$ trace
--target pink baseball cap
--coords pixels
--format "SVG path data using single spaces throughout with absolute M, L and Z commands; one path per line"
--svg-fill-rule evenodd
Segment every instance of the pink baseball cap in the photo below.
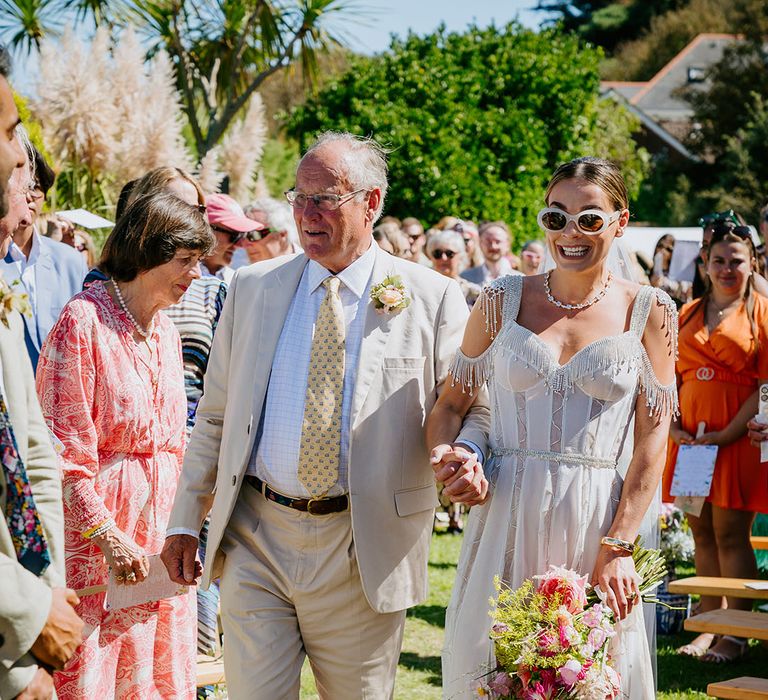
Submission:
M 241 233 L 246 233 L 265 229 L 264 225 L 245 216 L 242 208 L 235 199 L 225 194 L 217 193 L 208 196 L 206 200 L 207 215 L 209 224 L 213 227 L 219 226 L 226 229 Z

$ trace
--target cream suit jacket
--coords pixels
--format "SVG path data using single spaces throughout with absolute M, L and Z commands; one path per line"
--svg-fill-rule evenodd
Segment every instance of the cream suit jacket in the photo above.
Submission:
M 53 449 L 37 398 L 31 363 L 25 347 L 23 320 L 16 312 L 8 314 L 9 328 L 0 322 L 0 360 L 2 367 L 4 394 L 20 455 L 26 467 L 35 501 L 47 539 L 52 562 L 42 577 L 38 578 L 18 563 L 5 516 L 0 514 L 0 698 L 13 698 L 29 685 L 36 670 L 35 660 L 28 652 L 46 622 L 51 603 L 51 586 L 64 586 L 63 518 L 61 480 L 57 457 Z M 5 513 L 6 484 L 4 471 L 0 469 L 0 512 Z
M 423 601 L 427 592 L 427 561 L 436 491 L 424 435 L 425 421 L 446 378 L 449 364 L 461 342 L 468 312 L 458 284 L 420 265 L 398 259 L 377 248 L 371 284 L 379 284 L 388 274 L 399 274 L 413 302 L 398 314 L 377 314 L 367 295 L 359 302 L 366 318 L 351 412 L 349 463 L 348 467 L 353 535 L 362 582 L 368 602 L 378 612 L 398 611 Z M 199 529 L 210 509 L 211 514 L 203 586 L 220 570 L 222 537 L 240 491 L 253 446 L 269 380 L 276 345 L 307 260 L 302 253 L 241 268 L 232 283 L 215 336 L 195 425 L 188 448 L 168 528 Z M 488 402 L 482 394 L 468 414 L 460 437 L 484 446 L 489 423 Z

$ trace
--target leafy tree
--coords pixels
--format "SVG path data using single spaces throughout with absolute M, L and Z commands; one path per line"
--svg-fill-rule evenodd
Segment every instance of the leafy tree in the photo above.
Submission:
M 513 23 L 501 28 L 470 28 L 464 33 L 447 33 L 444 27 L 423 38 L 411 34 L 405 39 L 394 39 L 390 50 L 376 57 L 356 57 L 346 73 L 293 113 L 288 129 L 305 146 L 319 130 L 334 129 L 372 136 L 392 149 L 387 210 L 402 216 L 413 215 L 433 223 L 446 213 L 472 219 L 505 219 L 520 238 L 529 238 L 535 227 L 535 212 L 540 208 L 544 186 L 555 165 L 567 159 L 593 152 L 598 145 L 603 155 L 611 150 L 595 129 L 610 114 L 599 111 L 597 101 L 599 50 L 581 48 L 577 38 L 549 29 L 537 34 Z M 629 141 L 629 124 L 616 129 L 620 141 Z
M 0 0 L 0 36 L 6 37 L 12 45 L 28 50 L 39 46 L 43 35 L 57 30 L 57 23 L 68 8 L 76 10 L 79 17 L 114 26 L 132 24 L 143 33 L 152 53 L 164 48 L 173 62 L 197 158 L 202 159 L 222 138 L 228 128 L 266 78 L 293 63 L 299 63 L 308 81 L 316 77 L 318 52 L 341 43 L 338 32 L 334 32 L 334 21 L 354 14 L 356 0 L 140 0 Z

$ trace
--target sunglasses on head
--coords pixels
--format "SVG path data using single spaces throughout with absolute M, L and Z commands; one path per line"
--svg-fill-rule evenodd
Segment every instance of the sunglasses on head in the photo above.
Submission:
M 544 230 L 550 232 L 558 232 L 564 230 L 570 222 L 575 222 L 579 231 L 588 235 L 597 235 L 603 232 L 620 217 L 621 211 L 609 213 L 596 209 L 585 210 L 575 215 L 572 215 L 557 207 L 547 207 L 540 211 L 537 218 L 539 226 Z
M 453 259 L 458 253 L 452 250 L 447 250 L 440 249 L 432 251 L 432 256 L 435 260 L 440 259 L 446 258 L 449 260 Z
M 714 212 L 701 217 L 698 222 L 699 226 L 703 227 L 718 221 L 730 221 L 735 224 L 741 224 L 732 208 L 722 212 Z

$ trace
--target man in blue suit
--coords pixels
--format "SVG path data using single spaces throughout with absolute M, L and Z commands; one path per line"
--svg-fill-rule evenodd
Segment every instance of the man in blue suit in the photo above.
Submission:
M 26 177 L 27 199 L 32 217 L 20 223 L 13 232 L 13 241 L 6 255 L 0 263 L 0 273 L 9 284 L 17 279 L 28 294 L 32 311 L 31 317 L 24 317 L 25 341 L 32 365 L 36 369 L 41 347 L 49 332 L 57 320 L 62 308 L 71 297 L 82 289 L 82 283 L 87 271 L 87 265 L 82 255 L 72 247 L 41 235 L 35 223 L 40 214 L 47 192 L 53 184 L 55 175 L 37 149 L 27 142 L 25 149 L 27 160 L 25 167 Z

